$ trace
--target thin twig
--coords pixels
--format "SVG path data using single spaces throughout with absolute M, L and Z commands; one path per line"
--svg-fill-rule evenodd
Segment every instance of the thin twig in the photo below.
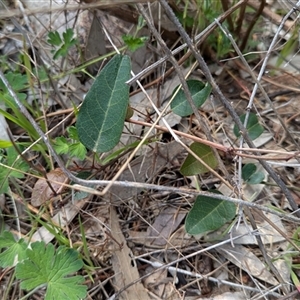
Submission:
M 186 80 L 178 63 L 174 56 L 173 57 L 171 50 L 167 46 L 161 36 L 152 23 L 145 10 L 141 4 L 136 4 L 139 10 L 147 23 L 150 30 L 155 37 L 158 42 L 161 46 L 166 55 L 170 58 L 169 59 L 176 71 L 176 73 L 179 79 L 188 102 L 194 114 L 202 128 L 206 136 L 209 141 L 213 141 L 210 131 L 205 121 L 201 116 L 194 102 L 191 94 L 188 87 Z M 215 157 L 217 158 L 220 169 L 229 183 L 231 180 L 229 174 L 219 154 L 213 147 L 212 149 Z
M 187 260 L 202 253 L 209 251 L 222 246 L 223 245 L 231 243 L 232 240 L 236 240 L 242 236 L 238 236 L 231 239 L 228 239 L 200 250 L 199 251 L 195 251 L 192 253 L 179 258 L 169 263 L 160 265 L 161 266 L 157 266 L 157 269 L 150 273 L 143 276 L 136 280 L 132 282 L 128 285 L 120 290 L 115 294 L 111 297 L 110 296 L 109 300 L 117 299 L 115 298 L 119 295 L 126 289 L 130 286 L 134 285 L 134 284 L 143 280 L 154 273 L 159 271 L 162 270 L 167 269 L 173 265 L 179 263 L 179 262 Z M 222 281 L 217 280 L 220 282 Z
M 164 8 L 166 12 L 171 21 L 175 24 L 179 33 L 187 44 L 189 48 L 198 62 L 201 69 L 208 82 L 211 84 L 213 92 L 223 105 L 224 107 L 229 113 L 235 123 L 238 127 L 243 137 L 251 149 L 256 147 L 253 142 L 250 138 L 247 131 L 243 125 L 239 117 L 229 101 L 224 95 L 215 81 L 207 65 L 202 56 L 195 47 L 191 39 L 186 32 L 166 0 L 158 0 Z M 292 195 L 284 183 L 275 171 L 271 168 L 269 164 L 262 160 L 258 160 L 263 167 L 269 174 L 272 179 L 276 182 L 283 192 L 292 208 L 295 212 L 297 216 L 300 216 L 300 212 L 296 203 Z M 259 156 L 259 152 L 255 154 Z

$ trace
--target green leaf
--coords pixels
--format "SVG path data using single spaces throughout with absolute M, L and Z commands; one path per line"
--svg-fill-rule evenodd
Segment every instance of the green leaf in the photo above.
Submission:
M 0 99 L 2 96 L 4 100 L 7 107 L 7 108 L 11 108 L 13 112 L 13 114 L 10 113 L 4 110 L 0 109 L 0 113 L 6 118 L 10 120 L 25 130 L 30 136 L 33 140 L 35 140 L 39 139 L 39 135 L 38 134 L 32 125 L 26 118 L 16 105 L 12 97 L 6 95 L 1 95 L 1 92 L 0 95 Z M 19 98 L 19 96 L 25 94 L 17 94 Z M 25 99 L 19 99 L 22 101 Z
M 103 69 L 97 78 L 86 96 L 78 114 L 76 126 L 81 143 L 94 152 L 105 152 L 110 150 L 116 146 L 119 141 L 123 129 L 129 98 L 129 86 L 125 83 L 130 77 L 131 64 L 129 56 L 116 55 Z
M 59 33 L 56 31 L 54 32 L 49 32 L 48 37 L 48 38 L 47 42 L 52 45 L 55 46 L 60 46 L 62 44 L 62 40 Z
M 233 203 L 211 197 L 199 195 L 196 199 L 194 204 L 192 208 L 188 214 L 185 222 L 185 226 L 186 232 L 192 235 L 195 235 L 214 230 L 218 229 L 224 225 L 227 222 L 233 219 L 236 213 L 236 207 Z M 221 194 L 220 192 L 211 190 L 210 192 Z
M 265 176 L 263 172 L 256 172 L 257 168 L 255 164 L 251 163 L 249 163 L 242 167 L 242 176 L 243 180 L 249 184 L 257 184 L 261 183 L 264 179 Z
M 70 126 L 67 130 L 68 133 L 70 138 L 68 139 L 64 137 L 57 137 L 54 142 L 53 146 L 57 153 L 60 154 L 69 154 L 71 158 L 74 157 L 81 159 L 79 160 L 84 160 L 86 156 L 87 151 L 85 146 L 81 143 L 79 141 L 77 130 L 74 126 Z
M 64 137 L 57 137 L 54 142 L 53 147 L 57 154 L 67 154 L 69 151 L 69 144 L 68 140 Z
M 76 157 L 81 160 L 84 160 L 86 156 L 87 152 L 86 148 L 82 143 L 78 142 L 74 143 L 69 146 L 69 153 L 71 157 Z
M 195 143 L 191 144 L 190 149 L 209 166 L 213 169 L 217 167 L 218 163 L 218 162 L 212 150 L 209 146 L 199 143 L 195 142 Z M 209 170 L 191 154 L 188 154 L 188 155 L 181 167 L 180 172 L 185 176 L 190 176 L 194 175 L 201 174 L 208 172 Z
M 196 107 L 198 108 L 206 101 L 208 97 L 211 92 L 211 87 L 208 83 L 204 84 L 203 82 L 196 80 L 188 80 L 187 83 L 189 90 L 191 94 Z M 175 114 L 176 114 L 183 117 L 191 115 L 193 111 L 185 96 L 184 92 L 181 88 L 178 93 L 176 95 L 171 104 L 171 108 Z M 177 87 L 176 87 L 173 93 L 179 88 Z
M 264 181 L 265 176 L 263 172 L 257 172 L 253 174 L 247 181 L 248 184 L 257 184 L 262 183 L 263 179 Z
M 27 76 L 25 75 L 20 74 L 20 73 L 9 72 L 4 75 L 14 91 L 18 91 L 24 89 L 28 83 Z M 4 92 L 5 92 L 9 95 L 6 87 L 2 81 L 1 79 L 0 81 L 0 89 Z
M 255 140 L 257 138 L 263 133 L 264 129 L 264 128 L 259 122 L 257 117 L 254 113 L 250 113 L 249 116 L 248 122 L 246 128 L 248 132 L 248 134 L 251 140 Z M 236 137 L 240 137 L 241 135 L 237 126 L 235 125 L 233 130 Z M 243 114 L 240 118 L 241 122 L 244 123 L 246 115 L 247 114 Z
M 13 266 L 16 262 L 21 261 L 23 261 L 26 257 L 26 250 L 28 246 L 23 239 L 16 241 L 12 233 L 7 231 L 3 231 L 0 237 L 0 250 L 4 248 L 6 250 L 2 250 L 1 254 L 0 255 L 0 266 L 3 268 L 9 267 Z
M 14 147 L 10 147 L 6 149 L 7 154 L 5 155 L 7 156 L 3 156 L 1 160 L 2 165 L 0 167 L 0 194 L 9 192 L 8 191 L 8 186 L 9 188 L 8 179 L 12 177 L 13 177 L 21 179 L 24 177 L 24 173 L 16 171 L 19 170 L 25 172 L 29 169 L 29 167 L 27 163 L 23 161 L 21 157 L 17 160 L 18 154 Z M 8 168 L 9 167 L 13 167 L 14 168 L 18 170 L 12 170 Z M 4 165 L 7 165 L 8 167 L 5 167 Z
M 249 164 L 244 165 L 242 169 L 242 178 L 245 182 L 246 181 L 255 173 L 257 169 L 256 165 L 252 163 L 247 163 Z
M 0 140 L 0 148 L 7 148 L 13 146 L 12 142 L 4 140 Z
M 126 44 L 130 51 L 134 51 L 143 46 L 144 46 L 145 42 L 147 39 L 147 37 L 135 37 L 131 35 L 123 35 L 122 38 L 125 44 Z
M 74 37 L 73 39 L 74 34 L 73 30 L 69 28 L 69 29 L 66 30 L 66 32 L 63 32 L 63 37 L 65 45 L 68 45 L 70 47 L 76 44 L 77 41 Z
M 29 291 L 36 288 L 46 286 L 47 288 L 45 300 L 62 299 L 74 300 L 85 298 L 87 291 L 87 287 L 82 285 L 84 278 L 81 276 L 70 276 L 74 273 L 82 268 L 83 264 L 82 260 L 78 258 L 79 254 L 76 250 L 61 246 L 56 251 L 52 244 L 45 245 L 45 242 L 36 242 L 31 245 L 31 249 L 27 249 L 26 252 L 28 259 L 20 263 L 16 267 L 16 275 L 17 279 L 21 280 L 21 288 Z
M 79 141 L 78 133 L 77 130 L 75 126 L 71 126 L 67 128 L 67 131 L 70 138 L 74 140 Z
M 77 40 L 73 38 L 74 34 L 73 30 L 69 28 L 62 34 L 62 39 L 59 33 L 57 31 L 53 32 L 49 32 L 48 37 L 48 43 L 57 48 L 59 48 L 55 51 L 51 51 L 54 52 L 53 58 L 56 59 L 60 56 L 64 57 L 68 54 L 69 48 L 76 44 Z

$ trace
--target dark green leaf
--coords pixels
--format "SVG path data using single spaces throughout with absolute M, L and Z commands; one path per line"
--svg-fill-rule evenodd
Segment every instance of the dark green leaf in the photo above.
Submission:
M 214 230 L 218 229 L 224 225 L 227 222 L 233 219 L 236 213 L 236 207 L 233 203 L 211 197 L 205 196 L 198 196 L 195 201 L 194 205 L 188 214 L 185 223 L 185 228 L 187 232 L 192 235 L 195 235 Z M 214 192 L 220 194 L 220 192 L 214 191 L 209 192 Z
M 265 128 L 261 125 L 260 124 L 257 117 L 254 113 L 250 113 L 249 116 L 248 122 L 246 128 L 248 132 L 249 136 L 251 140 L 255 140 L 257 138 L 263 133 L 264 129 Z M 241 135 L 239 131 L 237 126 L 235 124 L 234 129 L 234 134 L 238 137 L 242 136 Z M 246 115 L 245 113 L 244 115 L 240 116 L 240 119 L 243 124 L 244 124 L 245 119 Z
M 211 92 L 211 88 L 209 84 L 204 84 L 203 82 L 196 80 L 188 80 L 187 83 L 189 90 L 191 94 L 196 107 L 198 108 L 206 101 L 208 97 Z M 192 115 L 193 111 L 185 96 L 184 92 L 181 88 L 178 93 L 176 95 L 171 104 L 171 108 L 176 115 L 183 116 L 181 117 Z M 174 93 L 178 88 L 179 87 L 175 88 Z
M 209 166 L 213 169 L 217 167 L 218 163 L 218 162 L 212 150 L 209 146 L 195 142 L 190 147 L 191 150 Z M 194 175 L 201 174 L 208 172 L 209 170 L 191 154 L 188 154 L 188 155 L 181 167 L 180 172 L 185 176 L 190 176 Z
M 244 165 L 242 169 L 242 177 L 244 181 L 246 181 L 255 173 L 257 169 L 256 165 L 252 163 L 247 163 L 249 164 Z
M 125 83 L 130 77 L 131 64 L 129 56 L 116 55 L 103 69 L 97 78 L 86 96 L 78 114 L 76 126 L 80 141 L 89 149 L 95 152 L 105 152 L 110 150 L 116 146 L 119 141 L 123 129 L 129 98 L 129 86 Z
M 253 174 L 247 181 L 248 184 L 258 184 L 262 182 L 264 180 L 265 176 L 263 172 L 257 172 Z

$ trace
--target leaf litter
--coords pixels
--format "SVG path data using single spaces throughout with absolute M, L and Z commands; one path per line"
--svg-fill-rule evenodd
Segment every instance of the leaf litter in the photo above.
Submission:
M 77 215 L 82 218 L 93 262 L 109 272 L 103 270 L 103 279 L 89 285 L 91 290 L 103 283 L 105 292 L 99 292 L 93 299 L 104 299 L 121 291 L 120 295 L 121 299 L 192 299 L 245 299 L 245 295 L 250 299 L 250 292 L 244 292 L 248 288 L 252 288 L 251 293 L 261 296 L 261 290 L 253 288 L 254 283 L 266 293 L 279 283 L 267 267 L 258 250 L 257 242 L 253 234 L 254 228 L 245 220 L 228 233 L 226 230 L 215 236 L 211 233 L 205 234 L 198 238 L 187 234 L 184 227 L 184 218 L 195 201 L 187 194 L 177 192 L 179 187 L 192 187 L 206 189 L 213 187 L 223 189 L 222 185 L 209 174 L 205 174 L 198 177 L 182 177 L 178 171 L 186 155 L 182 148 L 168 136 L 160 132 L 155 137 L 158 141 L 143 146 L 119 179 L 130 182 L 151 183 L 161 186 L 174 186 L 174 193 L 152 191 L 146 191 L 143 187 L 128 189 L 112 187 L 110 198 L 90 194 L 82 200 L 72 202 L 71 196 L 67 205 L 54 207 L 55 215 L 48 225 L 40 224 L 32 237 L 33 242 L 42 240 L 49 244 L 56 237 L 59 230 L 64 231 L 70 240 L 83 242 L 78 231 L 79 226 Z M 255 102 L 258 119 L 268 131 L 254 141 L 257 148 L 296 151 L 296 145 L 287 136 L 277 119 L 277 113 L 285 118 L 293 134 L 298 132 L 299 124 L 297 108 L 299 103 L 299 98 L 296 90 L 299 84 L 299 75 L 286 75 L 285 79 L 280 74 L 274 82 L 270 82 L 267 76 L 263 79 L 276 107 L 275 113 L 259 94 Z M 291 256 L 282 262 L 281 254 L 290 248 L 286 238 L 295 230 L 295 226 L 271 214 L 265 216 L 280 228 L 281 233 L 267 222 L 255 215 L 255 220 L 264 245 L 286 283 L 291 284 L 287 262 L 292 262 L 295 257 Z M 200 110 L 201 116 L 209 123 L 214 139 L 222 144 L 239 146 L 232 131 L 233 125 L 228 113 L 219 104 L 213 94 Z M 241 70 L 227 64 L 215 77 L 236 110 L 241 114 L 245 113 L 248 99 L 245 95 L 247 90 L 244 84 L 252 86 L 252 82 L 242 81 L 239 77 Z M 44 206 L 60 189 L 64 184 L 66 179 L 60 170 L 54 169 L 47 173 L 48 180 L 53 183 L 53 191 L 43 178 L 34 185 L 30 179 L 24 189 L 27 197 L 35 207 Z M 241 191 L 247 200 L 264 204 L 282 212 L 290 208 L 278 188 L 261 184 L 252 186 L 244 184 Z M 187 258 L 196 251 L 207 248 L 206 252 L 214 255 L 214 267 L 208 276 L 217 278 L 218 268 L 222 269 L 224 274 L 223 282 L 214 283 L 211 295 L 206 298 L 204 294 L 200 295 L 200 289 L 198 285 L 203 279 L 193 282 L 193 275 L 200 274 L 197 262 L 206 260 L 200 254 Z M 75 75 L 71 74 L 59 80 L 58 85 L 61 90 L 60 97 L 67 102 L 70 97 L 82 99 L 89 82 L 82 84 Z M 101 20 L 112 35 L 119 36 L 123 33 L 127 33 L 128 22 L 112 17 L 108 18 L 106 13 L 97 12 L 92 19 L 85 10 L 85 17 L 80 16 L 78 20 L 88 28 L 87 20 Z M 298 159 L 286 160 L 292 167 L 282 165 L 275 167 L 285 180 L 286 184 L 295 187 L 293 192 L 295 199 L 300 198 L 298 188 Z M 183 119 L 168 113 L 166 119 L 171 126 L 186 132 L 192 131 L 205 138 L 203 129 L 194 117 Z M 45 32 L 44 28 L 59 29 L 61 33 L 77 24 L 68 25 L 69 21 L 63 14 L 52 15 L 42 27 L 37 21 L 30 20 L 32 28 L 37 32 Z M 132 106 L 139 110 L 135 114 L 136 118 L 144 121 L 154 118 L 153 108 L 141 93 L 131 97 Z M 157 87 L 148 89 L 151 98 L 156 99 L 162 93 L 164 99 L 168 99 L 173 90 L 170 86 L 178 86 L 178 76 L 165 78 L 160 91 Z M 129 138 L 134 141 L 143 136 L 147 129 L 129 124 L 129 130 L 122 138 L 123 146 L 128 144 Z M 124 156 L 114 164 L 108 165 L 104 171 L 99 167 L 97 176 L 102 179 L 111 179 L 111 176 L 128 157 Z M 175 272 L 173 276 L 165 267 L 157 271 L 150 263 L 160 262 L 162 265 L 175 262 L 174 266 L 187 272 L 182 276 Z M 110 46 L 85 52 L 88 58 L 105 53 Z M 230 161 L 226 166 L 236 180 L 236 166 L 230 158 L 224 157 Z M 87 30 L 80 37 L 89 41 L 85 44 L 89 51 L 93 46 Z M 74 49 L 70 53 L 74 57 L 65 65 L 74 68 L 73 62 L 79 61 Z M 230 292 L 221 288 L 229 286 L 228 282 L 240 285 Z M 294 92 L 292 99 L 287 94 L 279 95 L 283 88 Z M 137 70 L 147 63 L 140 54 Z M 221 240 L 229 243 L 212 248 L 208 248 Z M 145 83 L 158 74 L 152 72 L 148 77 L 144 77 Z M 56 96 L 52 94 L 47 103 L 56 103 Z M 233 191 L 224 189 L 223 195 L 232 195 Z M 108 38 L 101 34 L 101 43 L 106 43 Z M 147 59 L 154 59 L 147 47 Z M 197 78 L 203 79 L 197 70 L 193 75 Z M 71 163 L 71 168 L 79 170 L 80 166 Z M 149 264 L 138 260 L 146 256 Z M 99 253 L 109 253 L 106 257 L 99 258 Z M 238 77 L 232 76 L 228 69 L 235 71 Z M 28 206 L 34 214 L 38 215 L 37 210 Z M 5 218 L 5 224 L 12 226 L 10 221 Z M 22 203 L 21 215 L 26 211 Z M 167 17 L 162 25 L 169 24 Z M 5 209 L 12 208 L 5 202 Z M 282 292 L 278 288 L 276 298 Z M 179 257 L 187 259 L 176 262 Z M 98 30 L 104 25 L 99 22 Z M 249 81 L 249 77 L 240 77 Z M 163 109 L 158 100 L 159 109 Z M 91 163 L 82 168 L 91 167 Z M 95 273 L 95 279 L 101 278 Z M 46 56 L 51 57 L 49 50 Z M 267 9 L 263 13 L 269 15 Z M 63 197 L 67 197 L 68 189 Z M 28 232 L 25 226 L 23 232 Z M 39 21 L 44 17 L 38 16 Z M 272 153 L 263 156 L 269 157 Z M 143 275 L 147 276 L 141 281 Z

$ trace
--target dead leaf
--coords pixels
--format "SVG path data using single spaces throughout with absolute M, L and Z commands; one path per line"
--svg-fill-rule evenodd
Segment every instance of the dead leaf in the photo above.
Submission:
M 224 240 L 240 236 L 240 238 L 234 240 L 234 244 L 253 245 L 253 244 L 258 245 L 257 240 L 255 236 L 249 233 L 253 230 L 251 224 L 246 224 L 242 223 L 237 227 L 233 228 L 232 231 L 224 236 L 223 237 Z M 276 229 L 271 226 L 268 222 L 264 221 L 257 221 L 256 219 L 257 223 L 257 227 L 261 237 L 264 245 L 272 245 L 272 244 L 286 241 L 286 238 L 276 231 Z M 287 234 L 284 226 L 279 216 L 268 213 L 263 212 L 267 218 L 283 231 Z M 220 238 L 220 232 L 214 232 L 208 235 L 209 239 L 213 240 Z
M 223 245 L 215 249 L 220 253 L 227 259 L 237 266 L 253 276 L 268 283 L 273 285 L 277 285 L 278 283 L 274 277 L 267 269 L 266 265 L 262 262 L 247 248 L 240 245 L 236 245 L 233 247 L 230 245 Z
M 164 292 L 166 280 L 167 280 L 167 273 L 168 273 L 167 269 L 164 269 L 157 271 L 152 266 L 148 266 L 145 271 L 146 274 L 150 274 L 144 281 L 144 285 L 152 292 L 157 296 L 161 298 L 162 299 L 166 299 L 162 297 Z M 168 279 L 171 280 L 171 278 Z
M 169 207 L 160 212 L 160 213 L 156 218 L 152 226 L 149 226 L 147 230 L 147 236 L 154 239 L 152 244 L 158 246 L 162 246 L 166 245 L 171 234 L 175 231 L 182 221 L 186 215 L 186 212 L 182 211 L 178 211 L 178 209 L 171 207 Z
M 62 190 L 64 182 L 65 184 L 67 180 L 67 176 L 63 173 L 61 169 L 57 168 L 57 169 L 52 170 L 48 173 L 47 174 L 48 184 L 46 179 L 44 178 L 40 178 L 35 184 L 32 193 L 31 200 L 31 204 L 35 207 L 37 207 L 41 205 L 52 198 L 54 196 L 54 192 L 53 191 L 56 193 Z M 49 185 L 49 183 L 52 187 L 52 190 Z
M 142 299 L 144 300 L 151 299 L 145 289 L 141 282 L 138 281 L 140 276 L 135 263 L 132 259 L 133 255 L 130 249 L 126 244 L 126 240 L 122 232 L 119 224 L 119 220 L 114 207 L 112 205 L 110 208 L 110 219 L 111 233 L 113 237 L 118 243 L 123 245 L 121 249 L 113 241 L 113 253 L 111 261 L 112 261 L 112 266 L 115 274 L 114 279 L 115 290 L 118 291 L 125 289 L 121 293 L 118 299 L 123 300 Z M 132 285 L 136 280 L 136 283 Z

